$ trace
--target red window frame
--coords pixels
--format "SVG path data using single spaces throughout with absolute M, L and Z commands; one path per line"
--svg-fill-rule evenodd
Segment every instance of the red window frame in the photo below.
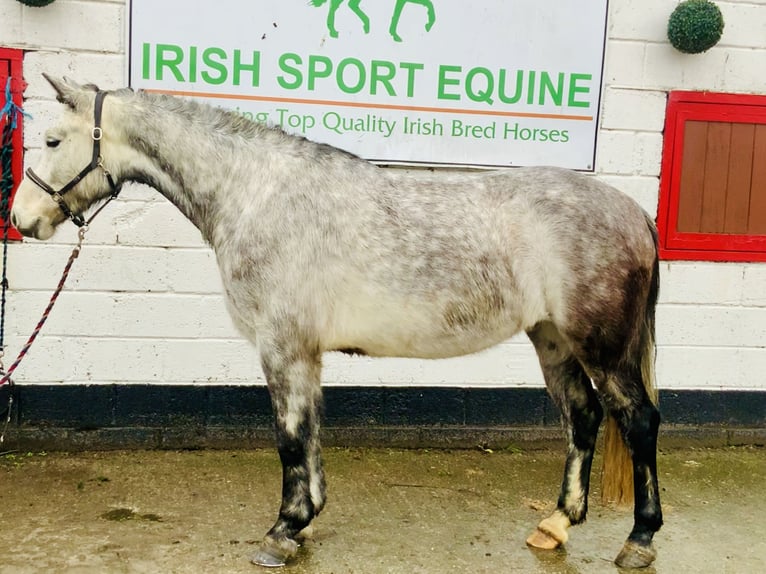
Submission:
M 18 49 L 0 48 L 0 61 L 8 62 L 11 78 L 11 98 L 16 105 L 22 106 L 23 94 L 26 84 L 23 80 L 22 66 L 23 62 L 23 51 Z M 17 117 L 17 127 L 14 131 L 12 137 L 13 153 L 11 167 L 14 185 L 11 196 L 11 204 L 17 187 L 22 180 L 23 166 L 23 117 Z M 5 77 L 0 77 L 0 95 L 0 102 L 5 102 L 5 95 L 6 81 Z M 8 238 L 19 241 L 22 237 L 16 229 L 10 227 Z M 0 219 L 0 231 L 5 223 Z
M 766 235 L 681 232 L 677 230 L 685 121 L 692 120 L 715 122 L 766 124 L 766 96 L 758 95 L 705 92 L 671 91 L 667 106 L 657 222 L 660 236 L 660 256 L 664 259 L 679 260 L 734 261 L 766 261 Z

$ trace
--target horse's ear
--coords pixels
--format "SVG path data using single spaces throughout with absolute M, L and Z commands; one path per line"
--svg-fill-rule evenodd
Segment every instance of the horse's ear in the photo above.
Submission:
M 61 103 L 66 104 L 73 108 L 75 108 L 77 100 L 76 95 L 82 89 L 80 85 L 68 78 L 55 78 L 45 73 L 43 73 L 44 78 L 48 81 L 57 93 L 57 100 Z

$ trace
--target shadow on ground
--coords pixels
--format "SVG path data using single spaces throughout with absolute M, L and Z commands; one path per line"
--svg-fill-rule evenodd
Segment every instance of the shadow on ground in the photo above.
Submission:
M 76 453 L 11 453 L 0 456 L 0 516 L 4 547 L 0 570 L 4 574 L 47 572 L 86 573 L 263 573 L 247 559 L 275 517 L 279 502 L 280 466 L 274 451 L 249 451 L 149 451 Z M 550 552 L 531 552 L 523 542 L 539 520 L 554 508 L 564 455 L 550 452 L 414 451 L 375 449 L 326 449 L 325 458 L 329 484 L 329 504 L 316 523 L 315 537 L 302 548 L 296 562 L 282 570 L 287 574 L 466 573 L 584 573 L 619 572 L 612 562 L 632 524 L 632 512 L 601 506 L 596 479 L 588 522 L 571 530 L 566 549 Z M 766 451 L 760 447 L 743 448 L 675 450 L 659 455 L 660 477 L 666 524 L 655 539 L 659 558 L 649 573 L 766 573 L 766 498 L 763 494 Z

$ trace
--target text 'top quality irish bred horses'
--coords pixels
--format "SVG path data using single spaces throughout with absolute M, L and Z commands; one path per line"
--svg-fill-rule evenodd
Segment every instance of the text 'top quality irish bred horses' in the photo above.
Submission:
M 47 131 L 41 161 L 18 186 L 11 220 L 23 234 L 45 241 L 68 216 L 78 224 L 85 209 L 117 192 L 124 182 L 140 182 L 155 188 L 191 220 L 215 251 L 231 316 L 243 335 L 258 345 L 275 415 L 277 445 L 283 469 L 282 502 L 277 519 L 252 559 L 256 564 L 280 566 L 296 554 L 298 535 L 325 506 L 325 485 L 319 438 L 321 400 L 320 377 L 323 352 L 338 351 L 375 356 L 438 358 L 477 352 L 525 330 L 536 349 L 549 393 L 561 410 L 568 441 L 565 471 L 556 511 L 542 522 L 526 542 L 533 547 L 554 548 L 568 541 L 567 528 L 585 520 L 591 466 L 598 428 L 606 411 L 624 441 L 633 485 L 634 525 L 616 561 L 619 566 L 646 567 L 656 558 L 652 538 L 662 523 L 656 467 L 656 439 L 660 420 L 654 388 L 654 315 L 659 286 L 657 236 L 652 220 L 632 199 L 592 177 L 557 168 L 523 168 L 469 174 L 413 173 L 379 168 L 355 156 L 200 103 L 127 89 L 105 92 L 66 80 L 48 78 L 66 109 L 59 123 Z

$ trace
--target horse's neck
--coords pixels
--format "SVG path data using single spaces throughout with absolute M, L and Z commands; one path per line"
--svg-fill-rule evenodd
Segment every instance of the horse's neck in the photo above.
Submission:
M 180 114 L 155 112 L 144 116 L 144 121 L 136 121 L 136 117 L 129 117 L 128 136 L 132 148 L 137 152 L 139 160 L 126 169 L 126 179 L 151 185 L 176 206 L 200 231 L 207 242 L 215 246 L 222 201 L 221 192 L 231 187 L 232 178 L 239 172 L 234 166 L 239 161 L 233 145 L 229 151 L 220 147 L 219 142 L 209 136 L 209 128 L 186 120 Z M 236 194 L 226 194 L 228 203 L 236 201 Z

